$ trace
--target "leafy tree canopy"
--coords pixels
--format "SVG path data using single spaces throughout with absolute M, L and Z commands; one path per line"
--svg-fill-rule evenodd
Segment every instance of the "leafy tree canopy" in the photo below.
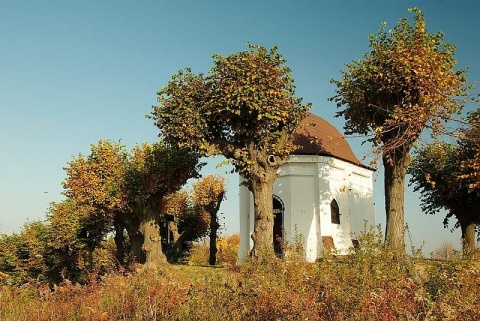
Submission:
M 467 168 L 461 166 L 462 161 L 468 156 L 468 151 L 462 150 L 461 146 L 444 142 L 440 142 L 425 146 L 416 150 L 415 157 L 410 166 L 408 172 L 411 176 L 410 182 L 415 185 L 414 191 L 419 191 L 421 195 L 421 210 L 427 214 L 435 214 L 443 209 L 447 210 L 447 216 L 444 222 L 447 226 L 449 217 L 461 215 L 464 210 L 476 207 L 480 202 L 480 189 L 470 189 L 471 181 L 461 178 L 467 174 Z
M 473 189 L 480 189 L 480 108 L 478 110 L 470 114 L 469 117 L 468 127 L 464 131 L 464 137 L 461 142 L 464 150 L 469 150 L 470 152 L 468 156 L 462 163 L 462 167 L 465 168 L 467 173 L 461 177 L 465 179 L 470 183 L 469 187 Z
M 444 123 L 462 110 L 465 103 L 472 97 L 468 91 L 473 87 L 466 84 L 466 69 L 455 70 L 456 62 L 453 57 L 456 47 L 443 41 L 443 33 L 429 34 L 426 29 L 424 16 L 420 9 L 414 8 L 409 10 L 415 13 L 413 26 L 405 19 L 401 19 L 395 27 L 387 32 L 384 23 L 378 33 L 369 37 L 371 51 L 364 55 L 363 59 L 346 64 L 347 70 L 341 71 L 341 79 L 330 81 L 337 86 L 335 94 L 330 100 L 335 101 L 340 109 L 336 116 L 342 116 L 346 119 L 345 129 L 347 134 L 371 135 L 366 141 L 373 142 L 375 155 L 374 164 L 381 155 L 384 167 L 386 226 L 385 240 L 387 246 L 397 249 L 399 253 L 404 253 L 404 184 L 407 168 L 411 160 L 409 151 L 426 128 L 430 129 L 433 137 L 443 132 Z
M 461 227 L 464 250 L 469 251 L 475 248 L 475 240 L 474 233 L 476 226 L 480 221 L 480 188 L 472 188 L 474 180 L 469 176 L 472 172 L 469 167 L 461 165 L 464 159 L 471 159 L 474 153 L 467 144 L 451 145 L 453 144 L 445 143 L 435 143 L 416 150 L 416 155 L 409 169 L 411 176 L 410 183 L 415 185 L 414 190 L 421 193 L 421 206 L 423 211 L 428 214 L 434 214 L 443 209 L 448 212 L 443 222 L 446 228 L 451 217 L 456 218 L 455 227 Z
M 455 69 L 457 63 L 454 58 L 455 46 L 445 42 L 443 33 L 430 34 L 426 31 L 424 16 L 420 9 L 414 8 L 409 10 L 415 13 L 414 25 L 410 25 L 407 19 L 401 19 L 393 30 L 386 31 L 384 23 L 378 34 L 369 36 L 371 52 L 366 54 L 363 59 L 346 64 L 347 69 L 341 72 L 341 80 L 331 80 L 337 86 L 336 95 L 331 98 L 338 106 L 344 108 L 336 114 L 345 117 L 346 121 L 345 127 L 347 134 L 372 134 L 371 141 L 377 146 L 376 151 L 388 156 L 399 150 L 409 150 L 425 128 L 430 128 L 435 135 L 443 130 L 443 121 L 450 119 L 452 114 L 459 113 L 470 96 L 468 90 L 474 87 L 466 84 L 466 69 Z
M 208 76 L 202 74 L 194 75 L 189 68 L 177 73 L 167 85 L 158 92 L 159 106 L 154 107 L 153 118 L 168 141 L 173 142 L 182 147 L 194 148 L 204 155 L 220 154 L 233 161 L 236 169 L 246 177 L 250 177 L 250 165 L 253 161 L 252 150 L 262 150 L 266 155 L 285 156 L 293 149 L 289 136 L 304 117 L 311 104 L 301 105 L 301 99 L 295 96 L 295 87 L 289 69 L 275 46 L 270 50 L 260 46 L 249 45 L 249 50 L 232 54 L 227 57 L 214 54 L 214 64 Z
M 254 232 L 252 236 L 255 244 L 251 253 L 273 255 L 273 221 L 272 198 L 273 185 L 281 162 L 294 148 L 291 135 L 305 115 L 311 104 L 301 105 L 301 99 L 295 96 L 295 87 L 289 69 L 275 47 L 269 50 L 261 46 L 249 45 L 249 50 L 232 54 L 226 57 L 213 55 L 214 63 L 208 76 L 202 74 L 194 75 L 189 68 L 178 72 L 167 85 L 158 92 L 159 105 L 153 108 L 153 119 L 167 141 L 182 148 L 189 148 L 204 156 L 215 155 L 223 155 L 245 179 L 245 183 L 253 194 L 255 215 Z

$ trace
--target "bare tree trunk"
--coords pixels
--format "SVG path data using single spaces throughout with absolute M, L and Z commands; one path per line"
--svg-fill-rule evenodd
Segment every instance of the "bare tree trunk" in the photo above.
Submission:
M 139 201 L 135 204 L 134 213 L 138 220 L 138 232 L 131 237 L 132 249 L 139 263 L 152 264 L 161 264 L 166 262 L 166 258 L 162 251 L 159 221 L 158 217 L 159 215 L 159 206 L 161 197 L 150 196 L 151 198 L 146 205 Z
M 146 264 L 162 264 L 167 262 L 166 257 L 162 252 L 162 248 L 160 230 L 159 220 L 158 218 L 160 210 L 160 199 L 152 195 L 145 209 L 144 216 L 140 223 L 140 229 L 144 237 L 143 251 L 145 252 L 146 258 Z
M 131 249 L 136 263 L 144 264 L 146 261 L 146 257 L 144 252 L 142 248 L 143 246 L 144 241 L 144 237 L 143 236 L 139 230 L 138 230 L 134 233 L 129 233 L 130 242 L 131 244 Z
M 217 231 L 219 226 L 218 222 L 213 223 L 215 224 L 210 223 L 210 232 L 209 239 L 210 237 L 209 246 L 209 265 L 216 265 L 216 259 L 217 261 L 216 255 L 218 251 L 216 243 L 217 243 Z
M 472 255 L 475 250 L 476 246 L 475 231 L 476 224 L 470 220 L 468 220 L 462 219 L 464 220 L 459 220 L 462 234 L 462 246 L 464 255 L 468 257 L 468 256 Z
M 389 159 L 383 157 L 384 171 L 385 201 L 386 217 L 386 222 L 385 245 L 395 250 L 400 255 L 405 254 L 405 246 L 404 235 L 405 231 L 404 212 L 405 179 L 407 168 L 411 161 L 409 153 L 397 153 Z
M 158 219 L 154 216 L 148 215 L 148 217 L 140 223 L 140 229 L 144 237 L 143 250 L 146 256 L 146 264 L 161 264 L 166 262 L 166 258 L 162 251 L 161 239 L 160 234 L 160 228 L 158 223 Z
M 125 264 L 125 253 L 124 236 L 123 231 L 124 233 L 124 226 L 122 223 L 115 219 L 114 221 L 114 225 L 115 233 L 114 239 L 116 247 L 116 251 L 115 256 L 118 263 L 121 266 Z
M 275 157 L 270 156 L 268 160 L 261 159 L 252 172 L 258 175 L 252 175 L 251 183 L 249 187 L 253 194 L 254 202 L 254 230 L 252 237 L 254 245 L 250 254 L 262 261 L 266 258 L 275 256 L 273 244 L 273 226 L 274 222 L 273 207 L 273 187 L 277 174 L 277 170 L 280 160 Z
M 178 225 L 176 221 L 168 221 L 168 229 L 172 234 L 173 239 L 172 242 L 174 244 L 177 242 L 181 235 L 178 230 Z
M 118 214 L 118 220 L 123 223 L 127 231 L 130 243 L 130 249 L 136 263 L 144 264 L 146 260 L 145 254 L 142 249 L 144 241 L 143 235 L 140 231 L 140 221 L 136 214 L 139 210 L 140 212 L 141 206 L 137 204 L 134 209 L 133 213 L 122 213 Z

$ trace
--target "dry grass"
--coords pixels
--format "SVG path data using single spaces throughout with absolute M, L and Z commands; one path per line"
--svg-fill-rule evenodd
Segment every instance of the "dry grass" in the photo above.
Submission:
M 286 261 L 273 259 L 260 265 L 253 261 L 247 261 L 238 268 L 167 265 L 153 268 L 143 268 L 129 275 L 111 274 L 98 281 L 94 279 L 87 285 L 74 284 L 67 281 L 51 289 L 46 285 L 30 283 L 20 287 L 4 285 L 0 290 L 0 320 L 216 320 L 480 320 L 480 276 L 478 259 L 459 261 L 443 261 L 397 262 L 394 253 L 384 249 L 372 237 L 363 239 L 363 247 L 355 254 L 341 260 L 334 259 L 312 264 L 298 259 Z

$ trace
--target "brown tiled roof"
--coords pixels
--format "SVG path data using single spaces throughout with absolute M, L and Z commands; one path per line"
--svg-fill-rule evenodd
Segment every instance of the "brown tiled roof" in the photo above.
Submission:
M 293 135 L 293 141 L 298 147 L 292 154 L 315 155 L 325 155 L 334 157 L 363 167 L 367 167 L 362 164 L 354 154 L 348 143 L 342 134 L 331 124 L 324 119 L 309 112 L 306 117 L 301 123 Z

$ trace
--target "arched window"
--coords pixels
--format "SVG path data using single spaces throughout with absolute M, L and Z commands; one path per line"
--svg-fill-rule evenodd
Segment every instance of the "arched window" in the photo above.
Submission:
M 333 199 L 330 205 L 331 211 L 331 223 L 334 224 L 340 224 L 340 217 L 339 206 L 336 200 L 334 199 Z

